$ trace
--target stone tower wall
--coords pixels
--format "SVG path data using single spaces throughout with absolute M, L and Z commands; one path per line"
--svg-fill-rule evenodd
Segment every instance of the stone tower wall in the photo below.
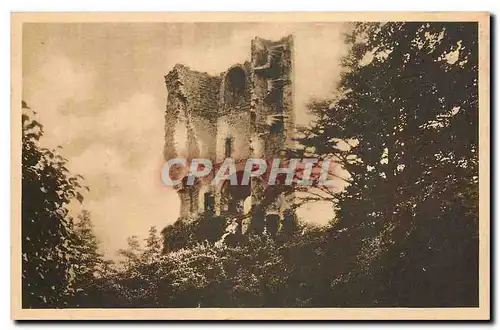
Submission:
M 194 71 L 183 65 L 175 65 L 172 71 L 165 76 L 168 96 L 165 118 L 165 144 L 164 153 L 165 159 L 181 156 L 190 159 L 196 157 L 207 157 L 215 163 L 220 163 L 227 157 L 244 161 L 249 157 L 262 157 L 268 159 L 278 157 L 284 149 L 291 146 L 294 126 L 293 103 L 293 38 L 289 36 L 277 41 L 271 41 L 259 38 L 252 39 L 250 62 L 234 65 L 217 77 Z M 273 222 L 280 222 L 288 206 L 289 196 L 278 195 L 271 201 L 265 201 L 266 188 L 254 179 L 247 190 L 228 187 L 218 188 L 201 184 L 190 187 L 180 187 L 178 191 L 181 201 L 181 218 L 192 219 L 205 210 L 205 197 L 209 194 L 214 201 L 214 212 L 219 214 L 243 212 L 243 201 L 247 195 L 251 198 L 252 210 L 256 209 Z M 186 138 L 179 139 L 180 134 Z M 245 226 L 251 229 L 252 224 Z

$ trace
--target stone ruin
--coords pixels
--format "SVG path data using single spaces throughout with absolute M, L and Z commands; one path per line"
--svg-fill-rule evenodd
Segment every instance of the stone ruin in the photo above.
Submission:
M 267 159 L 283 156 L 284 151 L 293 146 L 294 122 L 293 99 L 293 36 L 288 36 L 275 42 L 257 37 L 251 41 L 251 56 L 249 61 L 231 66 L 228 70 L 217 75 L 194 71 L 183 65 L 177 63 L 165 77 L 168 96 L 165 117 L 165 137 L 164 156 L 166 160 L 175 157 L 190 159 L 203 157 L 210 159 L 214 163 L 222 163 L 225 158 L 231 157 L 236 160 L 245 160 L 251 157 L 261 157 Z M 181 212 L 179 221 L 189 221 L 201 215 L 215 215 L 234 220 L 237 225 L 236 232 L 243 233 L 250 231 L 266 231 L 275 234 L 286 226 L 286 222 L 296 218 L 291 208 L 294 193 L 280 191 L 274 186 L 265 187 L 256 178 L 252 178 L 248 186 L 231 186 L 228 181 L 219 187 L 196 181 L 194 185 L 181 184 L 177 189 L 181 202 Z M 238 178 L 241 179 L 241 172 L 237 172 Z

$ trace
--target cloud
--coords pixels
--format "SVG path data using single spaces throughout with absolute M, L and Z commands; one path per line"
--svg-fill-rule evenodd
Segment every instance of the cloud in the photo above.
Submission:
M 90 186 L 91 191 L 85 194 L 84 205 L 71 204 L 72 214 L 76 215 L 84 208 L 91 212 L 97 235 L 107 256 L 113 258 L 117 249 L 125 247 L 127 236 L 134 235 L 146 236 L 149 226 L 154 225 L 161 229 L 167 224 L 176 220 L 179 212 L 179 200 L 176 193 L 163 187 L 160 180 L 160 171 L 162 163 L 162 150 L 164 141 L 163 114 L 154 95 L 139 92 L 128 96 L 120 103 L 87 113 L 76 110 L 88 107 L 89 101 L 100 93 L 94 89 L 96 76 L 89 67 L 83 68 L 63 54 L 50 54 L 41 52 L 33 65 L 37 69 L 27 74 L 24 80 L 24 97 L 32 108 L 37 110 L 39 119 L 44 126 L 44 135 L 41 142 L 46 147 L 54 148 L 58 145 L 63 145 L 62 155 L 69 159 L 68 167 L 73 172 L 85 176 L 85 185 Z
M 101 243 L 101 248 L 107 258 L 116 258 L 116 252 L 122 248 L 126 248 L 126 237 L 136 235 L 142 238 L 146 237 L 150 226 L 155 226 L 160 230 L 166 225 L 173 222 L 177 219 L 180 208 L 180 202 L 175 191 L 165 189 L 162 191 L 150 190 L 143 193 L 126 193 L 110 195 L 100 200 L 85 200 L 83 207 L 91 211 L 92 218 L 97 238 Z
M 92 95 L 94 76 L 93 70 L 85 69 L 76 65 L 66 56 L 62 54 L 49 54 L 45 52 L 41 52 L 32 65 L 36 70 L 27 73 L 23 78 L 23 98 L 27 101 L 29 105 L 37 110 L 41 118 L 42 122 L 47 124 L 51 129 L 46 132 L 46 139 L 50 139 L 52 134 L 54 139 L 58 138 L 59 133 L 57 128 L 52 125 L 60 120 L 60 116 L 64 116 L 69 112 L 71 112 L 72 104 L 84 101 Z
M 163 113 L 155 110 L 153 96 L 140 93 L 136 93 L 116 106 L 105 110 L 95 117 L 79 119 L 82 126 L 80 133 L 91 127 L 93 132 L 101 136 L 88 146 L 83 153 L 70 159 L 69 167 L 74 171 L 83 175 L 91 190 L 85 196 L 84 205 L 92 214 L 98 238 L 102 241 L 107 255 L 112 258 L 117 249 L 125 247 L 126 237 L 134 235 L 145 236 L 150 226 L 157 226 L 160 230 L 166 225 L 177 220 L 180 208 L 180 202 L 176 192 L 163 186 L 160 179 L 164 136 L 163 125 Z

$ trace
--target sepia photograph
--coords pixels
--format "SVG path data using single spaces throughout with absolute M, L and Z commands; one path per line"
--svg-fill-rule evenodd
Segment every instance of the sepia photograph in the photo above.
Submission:
M 399 319 L 486 320 L 490 318 L 490 113 L 489 14 L 484 12 L 395 13 L 41 13 L 12 13 L 11 192 L 11 317 L 15 319 L 331 319 Z

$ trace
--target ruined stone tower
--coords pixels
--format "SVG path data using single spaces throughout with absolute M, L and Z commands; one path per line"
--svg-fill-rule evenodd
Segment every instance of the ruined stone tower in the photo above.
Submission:
M 276 41 L 271 41 L 257 37 L 251 41 L 251 57 L 249 62 L 233 65 L 226 71 L 217 76 L 191 70 L 186 66 L 178 64 L 165 76 L 168 95 L 165 119 L 165 140 L 164 155 L 165 159 L 179 156 L 188 159 L 200 157 L 208 158 L 215 163 L 222 163 L 225 158 L 231 157 L 236 160 L 245 160 L 250 157 L 261 157 L 267 159 L 279 157 L 283 150 L 291 146 L 294 127 L 293 98 L 293 39 L 291 35 Z M 198 181 L 193 186 L 181 185 L 177 191 L 181 200 L 181 219 L 190 220 L 203 213 L 222 215 L 236 218 L 239 222 L 239 228 L 243 232 L 250 228 L 266 227 L 270 231 L 276 231 L 283 226 L 283 222 L 289 214 L 289 194 L 276 194 L 259 183 L 257 179 L 252 179 L 250 186 L 232 186 L 227 183 L 218 188 Z M 250 204 L 252 212 L 247 212 Z

